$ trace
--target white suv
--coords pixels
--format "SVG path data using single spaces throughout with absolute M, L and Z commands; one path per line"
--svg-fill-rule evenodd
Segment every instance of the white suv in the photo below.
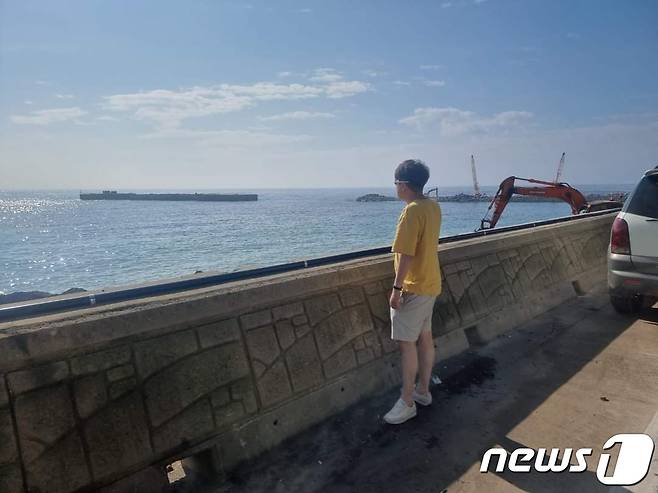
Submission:
M 625 203 L 621 211 L 615 219 L 612 227 L 610 244 L 608 252 L 608 286 L 612 305 L 619 313 L 630 313 L 639 311 L 642 306 L 652 306 L 658 299 L 658 165 L 655 169 L 647 171 Z

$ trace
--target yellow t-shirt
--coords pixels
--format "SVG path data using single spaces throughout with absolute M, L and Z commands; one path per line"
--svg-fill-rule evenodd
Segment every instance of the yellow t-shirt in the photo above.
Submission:
M 398 269 L 400 254 L 413 256 L 412 262 L 403 284 L 403 289 L 412 293 L 431 296 L 441 294 L 441 280 L 438 256 L 438 243 L 441 220 L 441 211 L 438 203 L 431 199 L 420 199 L 407 204 L 400 216 L 392 249 L 394 253 L 394 266 L 396 274 Z

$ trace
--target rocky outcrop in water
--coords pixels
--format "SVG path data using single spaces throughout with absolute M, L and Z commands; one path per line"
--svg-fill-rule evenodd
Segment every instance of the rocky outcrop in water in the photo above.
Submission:
M 399 199 L 394 197 L 386 196 L 379 194 L 368 194 L 361 196 L 356 199 L 357 202 L 379 202 L 398 201 Z

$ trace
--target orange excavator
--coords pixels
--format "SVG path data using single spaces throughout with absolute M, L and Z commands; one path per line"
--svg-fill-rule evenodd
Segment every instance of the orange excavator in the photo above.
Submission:
M 622 207 L 623 202 L 618 200 L 599 200 L 589 203 L 581 192 L 566 183 L 551 182 L 534 179 L 528 179 L 511 176 L 502 181 L 498 190 L 490 204 L 478 230 L 491 229 L 495 227 L 509 201 L 514 194 L 519 195 L 559 199 L 569 204 L 574 215 L 587 212 L 591 212 Z M 533 184 L 544 185 L 542 186 L 516 186 L 516 180 L 524 181 Z

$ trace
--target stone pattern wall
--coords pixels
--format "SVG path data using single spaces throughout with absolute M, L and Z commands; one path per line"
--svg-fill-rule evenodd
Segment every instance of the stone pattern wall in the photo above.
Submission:
M 9 396 L 5 384 L 4 376 L 0 375 L 1 378 L 0 383 L 0 492 L 6 492 L 23 491 L 23 482 L 17 445 L 16 435 L 12 412 L 9 406 Z
M 393 274 L 386 275 L 330 288 L 293 301 L 264 300 L 268 306 L 226 314 L 216 314 L 215 320 L 200 325 L 168 327 L 80 353 L 73 348 L 70 355 L 36 363 L 28 361 L 23 369 L 5 371 L 0 362 L 0 493 L 32 491 L 70 492 L 106 484 L 149 466 L 184 455 L 187 449 L 231 431 L 279 406 L 294 406 L 297 399 L 370 365 L 383 364 L 385 355 L 397 349 L 390 339 L 388 298 Z M 491 240 L 486 248 L 451 245 L 441 251 L 444 290 L 435 307 L 433 335 L 437 338 L 468 326 L 492 313 L 514 304 L 523 304 L 530 295 L 604 265 L 610 219 L 586 230 L 564 225 L 564 234 L 556 233 Z M 285 279 L 281 279 L 281 299 L 285 299 Z
M 35 491 L 73 491 L 91 483 L 99 484 L 137 466 L 148 464 L 156 458 L 177 454 L 195 441 L 220 433 L 235 422 L 316 388 L 395 349 L 388 334 L 386 295 L 390 283 L 372 282 L 332 293 L 270 308 L 68 359 L 9 373 L 5 379 L 11 392 L 28 488 Z M 0 413 L 0 432 L 8 435 L 0 447 L 0 460 L 4 463 L 19 462 L 9 408 Z M 20 491 L 20 468 L 14 463 L 3 471 L 2 479 L 16 484 L 0 491 Z M 368 299 L 378 307 L 377 316 L 373 316 Z
M 569 235 L 556 236 L 547 241 L 540 241 L 507 246 L 503 243 L 504 248 L 467 259 L 448 263 L 443 266 L 444 286 L 447 290 L 439 299 L 435 308 L 433 324 L 435 336 L 444 334 L 458 327 L 467 327 L 482 318 L 507 306 L 521 304 L 534 293 L 540 293 L 561 282 L 575 278 L 580 274 L 595 269 L 604 269 L 609 238 L 608 227 L 584 233 L 576 232 Z

